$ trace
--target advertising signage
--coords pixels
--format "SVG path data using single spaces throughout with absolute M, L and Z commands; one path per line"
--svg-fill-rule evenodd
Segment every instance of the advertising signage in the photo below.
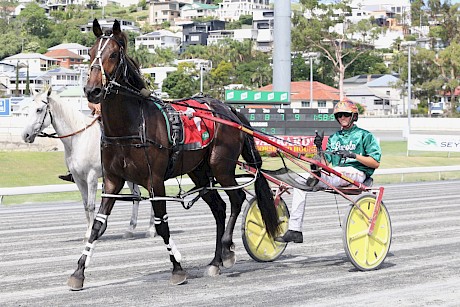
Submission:
M 10 103 L 9 99 L 0 99 L 0 116 L 10 116 Z
M 250 103 L 277 104 L 285 104 L 289 103 L 289 96 L 288 92 L 279 92 L 259 91 L 237 90 L 225 90 L 225 101 L 230 103 L 234 102 L 237 103 L 246 102 Z

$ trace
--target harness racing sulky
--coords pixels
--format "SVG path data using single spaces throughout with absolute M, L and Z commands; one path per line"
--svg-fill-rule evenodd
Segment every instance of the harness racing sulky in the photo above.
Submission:
M 93 32 L 97 39 L 90 51 L 90 69 L 85 91 L 88 100 L 101 105 L 103 125 L 101 140 L 101 154 L 104 173 L 102 201 L 95 219 L 89 239 L 77 264 L 77 268 L 68 280 L 68 286 L 73 290 L 82 290 L 85 278 L 85 270 L 88 266 L 97 240 L 104 234 L 111 211 L 126 180 L 143 186 L 147 190 L 154 213 L 156 232 L 163 240 L 172 264 L 171 284 L 177 285 L 186 282 L 187 274 L 181 265 L 181 253 L 171 237 L 165 201 L 179 201 L 188 210 L 200 197 L 207 203 L 216 222 L 216 236 L 215 253 L 204 274 L 210 276 L 218 276 L 223 268 L 231 268 L 236 262 L 233 238 L 235 225 L 247 195 L 244 188 L 253 184 L 255 193 L 243 215 L 243 242 L 250 256 L 258 261 L 274 261 L 284 250 L 287 244 L 274 241 L 275 237 L 286 231 L 289 214 L 281 195 L 293 186 L 276 178 L 277 174 L 262 170 L 262 159 L 255 146 L 254 137 L 270 142 L 308 172 L 313 173 L 303 163 L 317 166 L 324 174 L 335 172 L 320 162 L 282 147 L 251 128 L 247 119 L 237 111 L 218 100 L 202 95 L 166 102 L 150 94 L 136 64 L 126 53 L 127 38 L 116 19 L 111 30 L 103 32 L 96 18 L 93 22 Z M 370 192 L 355 202 L 339 189 L 331 188 L 352 202 L 346 233 L 346 251 L 353 263 L 362 269 L 372 269 L 381 264 L 388 251 L 391 232 L 388 213 L 382 203 L 383 187 L 376 190 L 355 182 L 349 182 L 360 192 Z M 170 178 L 175 178 L 186 174 L 190 177 L 195 187 L 174 197 L 166 196 L 164 181 Z M 235 174 L 238 165 L 252 178 L 239 185 Z M 386 239 L 381 248 L 375 251 L 367 244 L 377 233 L 379 242 Z M 218 190 L 227 193 L 231 205 L 230 216 L 226 217 L 226 205 Z M 185 197 L 194 194 L 198 194 L 191 202 L 185 203 Z M 368 265 L 369 254 L 374 254 L 373 263 Z M 273 191 L 269 182 L 277 186 Z M 237 161 L 241 155 L 245 162 Z

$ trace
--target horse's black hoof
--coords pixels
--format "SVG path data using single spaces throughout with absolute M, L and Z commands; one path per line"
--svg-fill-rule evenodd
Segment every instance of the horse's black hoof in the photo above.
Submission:
M 225 258 L 223 255 L 222 263 L 225 268 L 229 268 L 233 267 L 233 266 L 236 262 L 236 255 L 233 251 L 229 251 L 231 252 L 226 253 Z
M 70 288 L 70 290 L 75 291 L 79 291 L 83 289 L 83 285 L 84 279 L 80 279 L 75 277 L 76 276 L 70 276 L 70 277 L 67 282 L 67 284 Z
M 179 271 L 173 273 L 170 279 L 170 284 L 173 285 L 180 285 L 185 283 L 187 278 L 187 275 L 185 271 Z

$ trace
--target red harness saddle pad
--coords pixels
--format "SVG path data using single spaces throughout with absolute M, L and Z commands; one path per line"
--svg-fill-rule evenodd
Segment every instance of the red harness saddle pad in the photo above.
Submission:
M 195 150 L 203 148 L 210 144 L 210 143 L 214 137 L 215 131 L 215 122 L 211 120 L 201 118 L 197 116 L 194 116 L 190 118 L 186 115 L 181 115 L 180 117 L 182 122 L 184 135 L 181 144 L 188 150 Z M 201 113 L 208 116 L 213 114 L 207 110 L 211 110 L 208 104 L 198 102 L 190 98 L 189 100 L 181 101 L 180 104 L 171 104 L 174 109 L 179 112 L 192 112 L 200 114 Z

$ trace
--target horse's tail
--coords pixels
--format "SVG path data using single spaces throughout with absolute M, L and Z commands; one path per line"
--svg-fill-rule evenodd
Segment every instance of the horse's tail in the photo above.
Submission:
M 268 233 L 273 238 L 277 235 L 278 227 L 278 216 L 274 201 L 273 194 L 267 180 L 260 172 L 262 165 L 262 159 L 259 152 L 256 148 L 253 136 L 245 133 L 245 138 L 242 153 L 241 153 L 244 160 L 250 165 L 254 167 L 259 171 L 256 176 L 255 187 L 256 198 L 257 198 L 259 208 Z M 235 114 L 245 126 L 250 127 L 250 124 L 244 115 L 232 109 Z

